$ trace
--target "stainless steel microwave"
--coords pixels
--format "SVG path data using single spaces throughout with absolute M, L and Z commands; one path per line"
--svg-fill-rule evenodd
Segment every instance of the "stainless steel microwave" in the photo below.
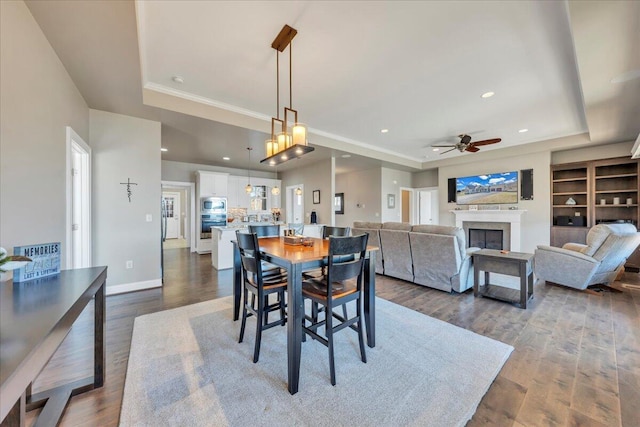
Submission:
M 226 213 L 227 209 L 227 199 L 218 197 L 206 197 L 201 199 L 201 209 L 202 213 Z

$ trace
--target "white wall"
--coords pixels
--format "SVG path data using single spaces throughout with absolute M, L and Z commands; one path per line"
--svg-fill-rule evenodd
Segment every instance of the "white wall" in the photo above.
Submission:
M 401 222 L 401 202 L 402 204 L 400 187 L 411 187 L 412 183 L 411 172 L 400 171 L 386 168 L 381 168 L 381 191 L 380 195 L 382 204 L 381 209 L 381 222 Z M 395 208 L 388 208 L 388 197 L 389 193 L 395 195 Z
M 280 173 L 280 178 L 282 182 L 281 188 L 285 190 L 287 186 L 297 185 L 300 184 L 304 185 L 304 201 L 305 223 L 309 223 L 311 210 L 315 210 L 317 214 L 319 224 L 334 225 L 333 200 L 333 196 L 335 192 L 334 169 L 335 171 L 334 158 L 321 161 L 303 168 L 299 168 Z M 281 218 L 286 218 L 286 191 L 282 191 L 282 195 L 281 210 L 282 214 Z M 313 204 L 312 193 L 315 190 L 320 190 L 320 204 Z
M 12 254 L 13 246 L 59 241 L 66 247 L 65 223 L 66 219 L 66 141 L 65 126 L 71 126 L 87 143 L 89 134 L 89 111 L 86 103 L 23 1 L 0 1 L 0 244 Z M 63 249 L 61 265 L 67 264 Z
M 525 169 L 534 169 L 534 200 L 528 201 L 519 201 L 518 208 L 527 211 L 522 218 L 522 239 L 521 252 L 533 252 L 538 244 L 548 245 L 550 240 L 550 167 L 551 153 L 547 151 L 512 157 L 498 157 L 500 152 L 496 150 L 494 159 L 485 159 L 481 162 L 470 161 L 457 165 L 443 167 L 439 169 L 439 183 L 440 225 L 455 225 L 455 216 L 449 211 L 456 208 L 456 203 L 447 203 L 447 179 L 465 176 L 513 171 Z
M 94 157 L 93 170 L 93 191 L 94 261 L 96 265 L 108 265 L 107 292 L 111 293 L 160 286 L 161 271 L 160 265 L 161 238 L 160 233 L 161 205 L 161 123 L 97 110 L 90 110 L 90 139 Z M 127 199 L 126 185 L 120 185 L 129 178 L 138 185 L 132 186 L 131 202 Z M 132 260 L 134 269 L 125 269 L 126 260 Z M 146 222 L 146 214 L 151 214 L 152 222 Z
M 381 168 L 375 168 L 336 175 L 335 193 L 344 193 L 344 214 L 340 215 L 335 215 L 335 225 L 340 227 L 353 226 L 353 221 L 364 221 L 379 222 L 381 213 Z
M 438 187 L 438 169 L 436 168 L 414 173 L 412 175 L 412 188 L 419 188 Z
M 620 157 L 629 157 L 634 143 L 633 141 L 604 145 L 593 147 L 588 147 L 562 151 L 552 153 L 551 160 L 552 164 L 559 164 L 602 159 Z

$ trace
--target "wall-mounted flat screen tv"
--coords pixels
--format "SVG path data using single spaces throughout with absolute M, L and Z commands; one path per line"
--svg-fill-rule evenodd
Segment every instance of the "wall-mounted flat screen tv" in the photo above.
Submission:
M 456 178 L 456 203 L 462 205 L 499 204 L 512 204 L 518 202 L 518 171 L 497 173 Z

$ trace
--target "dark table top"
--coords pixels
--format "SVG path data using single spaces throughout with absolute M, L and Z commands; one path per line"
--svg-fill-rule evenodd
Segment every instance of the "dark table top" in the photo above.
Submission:
M 56 326 L 72 311 L 81 311 L 87 304 L 106 278 L 107 267 L 94 267 L 82 269 L 63 270 L 59 274 L 30 281 L 15 284 L 11 281 L 0 282 L 0 391 L 4 388 L 6 382 L 29 356 L 33 354 Z

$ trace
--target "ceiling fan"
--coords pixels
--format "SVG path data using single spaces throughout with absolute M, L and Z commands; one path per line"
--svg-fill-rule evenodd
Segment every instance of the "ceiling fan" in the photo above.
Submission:
M 484 140 L 475 142 L 471 142 L 471 136 L 464 134 L 459 135 L 460 142 L 454 144 L 444 145 L 432 145 L 432 147 L 454 147 L 449 150 L 445 151 L 439 154 L 444 154 L 457 149 L 461 152 L 467 151 L 472 153 L 477 152 L 481 149 L 476 147 L 493 144 L 501 142 L 501 138 L 497 138 Z

